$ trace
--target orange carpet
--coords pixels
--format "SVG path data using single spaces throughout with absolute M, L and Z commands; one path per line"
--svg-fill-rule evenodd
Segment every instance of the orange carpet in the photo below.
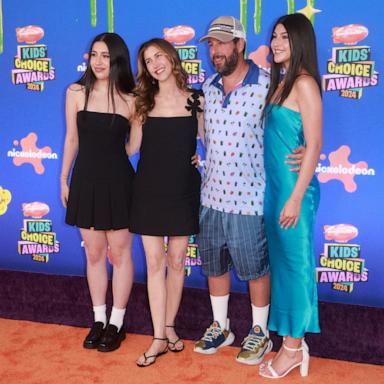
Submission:
M 101 353 L 94 350 L 84 350 L 81 345 L 87 330 L 82 328 L 0 319 L 0 384 L 134 384 L 180 383 L 227 384 L 270 383 L 270 380 L 260 378 L 257 373 L 257 367 L 244 366 L 235 362 L 237 348 L 228 347 L 211 356 L 203 356 L 192 351 L 192 342 L 186 341 L 186 350 L 179 354 L 170 352 L 159 358 L 155 365 L 145 368 L 140 368 L 135 365 L 135 359 L 143 352 L 150 342 L 150 336 L 129 334 L 119 350 L 109 353 Z M 384 383 L 384 367 L 316 358 L 311 358 L 309 378 L 301 378 L 297 369 L 278 382 L 291 384 L 295 383 L 358 384 L 364 383 L 375 384 Z

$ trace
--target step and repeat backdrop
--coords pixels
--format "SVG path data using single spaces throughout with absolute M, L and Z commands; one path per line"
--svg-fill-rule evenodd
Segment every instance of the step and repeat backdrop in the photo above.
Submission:
M 324 144 L 316 172 L 321 185 L 322 198 L 315 229 L 315 250 L 319 300 L 384 307 L 384 244 L 384 201 L 382 197 L 384 160 L 383 88 L 382 84 L 384 27 L 381 15 L 383 6 L 380 0 L 365 2 L 358 0 L 275 0 L 271 1 L 215 0 L 184 1 L 82 0 L 50 1 L 0 0 L 0 83 L 1 87 L 0 120 L 0 268 L 50 274 L 85 275 L 84 251 L 78 229 L 63 224 L 65 212 L 60 202 L 59 179 L 65 133 L 64 103 L 66 86 L 80 78 L 87 66 L 87 52 L 90 41 L 98 32 L 111 31 L 119 33 L 128 44 L 135 73 L 138 47 L 144 41 L 154 37 L 163 37 L 175 45 L 188 75 L 191 86 L 198 88 L 213 71 L 209 58 L 207 44 L 197 42 L 214 18 L 221 15 L 232 15 L 242 20 L 247 32 L 247 56 L 263 68 L 270 68 L 268 43 L 272 25 L 279 15 L 300 11 L 313 21 L 317 36 L 324 105 Z M 200 269 L 201 262 L 195 237 L 191 235 L 185 269 L 187 287 L 206 287 L 206 280 Z M 133 246 L 136 281 L 145 282 L 145 259 L 140 238 L 136 235 Z M 232 289 L 246 292 L 248 287 L 233 276 Z M 199 141 L 199 151 L 203 154 L 203 149 Z M 137 156 L 130 159 L 136 164 Z

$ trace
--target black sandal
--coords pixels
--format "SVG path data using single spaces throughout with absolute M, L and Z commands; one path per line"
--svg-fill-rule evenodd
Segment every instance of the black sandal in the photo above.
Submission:
M 164 350 L 153 355 L 147 356 L 145 352 L 144 353 L 143 355 L 145 359 L 143 363 L 141 364 L 140 365 L 137 361 L 136 363 L 138 367 L 147 367 L 155 363 L 157 358 L 158 357 L 167 353 L 168 351 L 168 343 Z M 158 338 L 154 337 L 153 340 L 169 341 L 168 340 L 168 338 Z M 153 358 L 153 360 L 147 364 L 146 363 L 148 359 L 150 359 Z
M 176 353 L 180 352 L 184 350 L 184 344 L 180 338 L 177 338 L 176 341 L 173 342 L 168 339 L 168 350 L 172 352 Z M 183 343 L 182 344 L 182 346 L 180 349 L 176 348 L 176 344 L 179 342 Z M 175 325 L 166 325 L 166 327 L 171 328 L 175 328 Z

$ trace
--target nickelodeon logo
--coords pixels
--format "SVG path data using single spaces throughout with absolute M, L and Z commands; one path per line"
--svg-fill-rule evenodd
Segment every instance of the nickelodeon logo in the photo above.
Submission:
M 316 171 L 319 182 L 325 183 L 331 180 L 338 180 L 343 184 L 346 191 L 351 193 L 357 191 L 357 185 L 355 181 L 355 176 L 375 176 L 375 170 L 372 168 L 368 168 L 368 164 L 364 161 L 360 161 L 356 163 L 351 163 L 349 160 L 349 155 L 351 154 L 351 150 L 348 146 L 344 145 L 328 155 L 329 165 L 324 165 L 319 161 Z M 322 154 L 320 160 L 326 160 L 326 155 Z
M 37 174 L 41 175 L 45 172 L 45 168 L 42 162 L 44 160 L 58 160 L 58 154 L 53 152 L 51 148 L 47 146 L 40 148 L 36 145 L 38 138 L 37 133 L 31 132 L 25 137 L 20 140 L 20 144 L 16 139 L 13 143 L 15 147 L 21 146 L 21 150 L 13 148 L 7 152 L 7 157 L 13 158 L 13 164 L 16 166 L 20 166 L 24 164 L 31 164 Z
M 86 71 L 88 64 L 87 64 L 89 57 L 88 58 L 88 53 L 84 53 L 83 56 L 84 61 L 80 64 L 77 67 L 77 72 L 78 72 L 82 73 Z

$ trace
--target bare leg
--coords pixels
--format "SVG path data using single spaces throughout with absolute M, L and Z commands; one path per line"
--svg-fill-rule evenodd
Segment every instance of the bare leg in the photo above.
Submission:
M 263 307 L 269 304 L 270 300 L 270 278 L 269 274 L 254 280 L 249 280 L 249 286 L 250 296 L 252 304 L 258 307 Z
M 130 293 L 132 288 L 134 268 L 133 266 L 131 250 L 132 240 L 132 234 L 126 229 L 120 229 L 122 230 L 110 231 L 106 233 L 109 246 L 110 246 L 110 258 L 113 265 L 113 276 L 112 280 L 113 298 L 113 306 L 120 309 L 126 308 Z
M 106 266 L 107 244 L 107 239 L 105 231 L 97 231 L 90 229 L 85 229 L 81 228 L 80 232 L 83 239 L 87 261 L 87 279 L 93 306 L 96 306 L 105 304 L 108 282 L 108 278 Z
M 209 293 L 213 296 L 224 296 L 229 294 L 230 290 L 230 274 L 231 273 L 227 272 L 220 276 L 209 276 L 208 279 Z
M 147 267 L 147 284 L 150 308 L 155 338 L 165 338 L 165 325 L 166 303 L 166 284 L 165 280 L 166 266 L 166 256 L 164 246 L 164 241 L 163 237 L 147 236 L 142 235 L 142 239 L 146 255 Z M 146 356 L 154 355 L 165 350 L 167 345 L 167 341 L 153 340 L 152 344 L 146 352 Z M 137 361 L 137 364 L 141 365 L 150 363 L 153 359 L 149 359 L 145 362 L 145 358 L 142 354 Z
M 185 273 L 185 262 L 188 243 L 188 236 L 174 236 L 169 238 L 167 256 L 167 278 L 166 283 L 167 291 L 166 314 L 166 325 L 174 325 L 176 316 L 178 311 L 182 295 Z M 166 335 L 171 343 L 175 343 L 178 338 L 174 328 L 170 327 L 166 327 Z M 183 348 L 183 344 L 180 339 L 175 345 L 170 344 L 171 349 L 181 350 Z

